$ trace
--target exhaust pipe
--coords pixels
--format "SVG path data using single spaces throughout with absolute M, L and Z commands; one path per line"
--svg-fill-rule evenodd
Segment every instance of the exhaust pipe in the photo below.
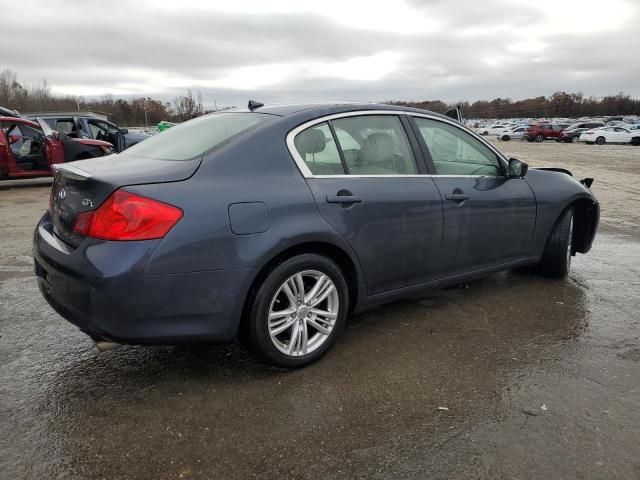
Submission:
M 95 345 L 99 351 L 100 352 L 104 352 L 118 348 L 120 344 L 103 339 L 91 337 Z

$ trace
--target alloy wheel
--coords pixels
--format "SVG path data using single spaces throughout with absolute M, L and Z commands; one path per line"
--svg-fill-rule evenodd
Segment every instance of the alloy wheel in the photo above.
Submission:
M 304 356 L 318 349 L 330 336 L 334 328 L 339 311 L 340 304 L 338 292 L 334 283 L 329 276 L 317 270 L 305 270 L 291 276 L 278 288 L 270 304 L 267 324 L 270 338 L 274 346 L 283 354 L 294 357 Z

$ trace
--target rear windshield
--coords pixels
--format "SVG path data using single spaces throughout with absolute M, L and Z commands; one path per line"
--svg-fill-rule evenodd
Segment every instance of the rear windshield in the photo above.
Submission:
M 253 113 L 218 113 L 197 118 L 168 129 L 125 150 L 121 155 L 131 155 L 162 160 L 190 160 L 201 156 L 230 139 L 273 119 L 268 115 Z

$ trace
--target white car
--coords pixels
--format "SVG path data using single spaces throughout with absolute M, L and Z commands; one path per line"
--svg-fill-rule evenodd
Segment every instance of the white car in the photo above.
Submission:
M 477 129 L 478 133 L 484 136 L 491 135 L 497 135 L 509 128 L 509 125 L 505 123 L 498 123 L 481 128 Z
M 602 145 L 606 143 L 630 143 L 633 136 L 637 136 L 637 133 L 630 131 L 629 129 L 617 126 L 608 126 L 599 129 L 589 130 L 580 135 L 580 142 L 585 142 L 591 144 L 596 143 L 594 144 Z
M 498 134 L 498 139 L 505 141 L 508 141 L 512 139 L 522 139 L 525 131 L 528 127 L 525 125 L 521 125 L 504 130 L 502 133 Z

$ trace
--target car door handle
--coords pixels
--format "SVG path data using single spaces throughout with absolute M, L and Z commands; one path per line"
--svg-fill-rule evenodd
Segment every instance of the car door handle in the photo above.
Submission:
M 327 203 L 332 203 L 349 204 L 358 203 L 362 202 L 362 198 L 360 196 L 348 195 L 329 195 L 325 198 Z
M 455 193 L 451 194 L 447 194 L 446 197 L 447 200 L 456 201 L 464 201 L 469 199 L 470 197 L 469 195 L 461 193 Z

